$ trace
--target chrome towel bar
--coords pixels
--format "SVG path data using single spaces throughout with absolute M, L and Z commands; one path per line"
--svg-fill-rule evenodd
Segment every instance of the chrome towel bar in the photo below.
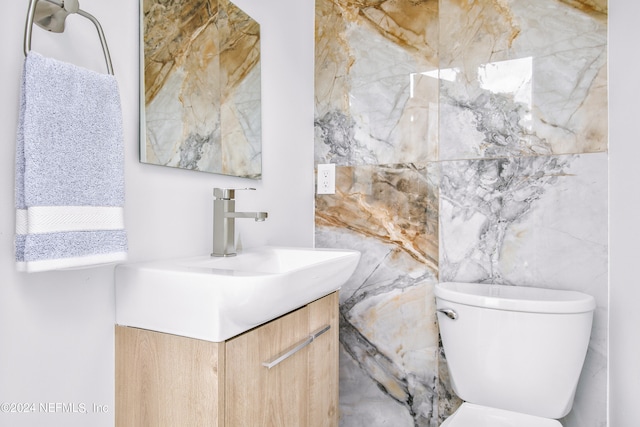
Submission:
M 112 75 L 114 74 L 108 47 L 102 28 L 98 20 L 92 15 L 80 9 L 79 8 L 78 0 L 30 0 L 25 29 L 24 44 L 24 51 L 25 57 L 31 49 L 32 30 L 34 22 L 46 30 L 59 33 L 64 31 L 64 25 L 66 17 L 70 14 L 75 13 L 88 19 L 95 25 L 101 42 L 108 73 Z

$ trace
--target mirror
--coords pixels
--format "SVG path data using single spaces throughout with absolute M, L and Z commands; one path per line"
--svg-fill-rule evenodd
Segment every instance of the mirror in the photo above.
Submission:
M 141 34 L 140 157 L 142 162 L 146 163 L 256 179 L 261 178 L 261 83 L 260 60 L 260 28 L 258 23 L 228 0 L 141 0 Z

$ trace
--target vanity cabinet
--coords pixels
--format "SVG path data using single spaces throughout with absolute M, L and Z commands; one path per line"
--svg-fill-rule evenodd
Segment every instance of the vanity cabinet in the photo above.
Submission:
M 217 343 L 130 327 L 116 326 L 116 427 L 156 426 L 299 427 L 330 427 L 338 425 L 338 292 L 329 295 L 270 322 L 221 343 Z

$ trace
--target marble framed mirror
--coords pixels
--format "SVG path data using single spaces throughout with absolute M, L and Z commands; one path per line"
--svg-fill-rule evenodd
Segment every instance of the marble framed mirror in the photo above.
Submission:
M 146 163 L 255 179 L 260 179 L 262 174 L 260 36 L 260 26 L 254 19 L 228 0 L 140 0 L 140 134 L 140 161 Z

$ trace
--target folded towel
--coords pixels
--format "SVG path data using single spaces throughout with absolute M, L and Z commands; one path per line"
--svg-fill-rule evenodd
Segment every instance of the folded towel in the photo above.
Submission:
M 32 51 L 26 57 L 23 72 L 16 150 L 16 223 L 15 256 L 18 270 L 30 272 L 79 267 L 121 261 L 126 258 L 127 242 L 123 216 L 124 196 L 124 163 L 122 117 L 118 87 L 114 76 L 98 73 L 49 58 Z

